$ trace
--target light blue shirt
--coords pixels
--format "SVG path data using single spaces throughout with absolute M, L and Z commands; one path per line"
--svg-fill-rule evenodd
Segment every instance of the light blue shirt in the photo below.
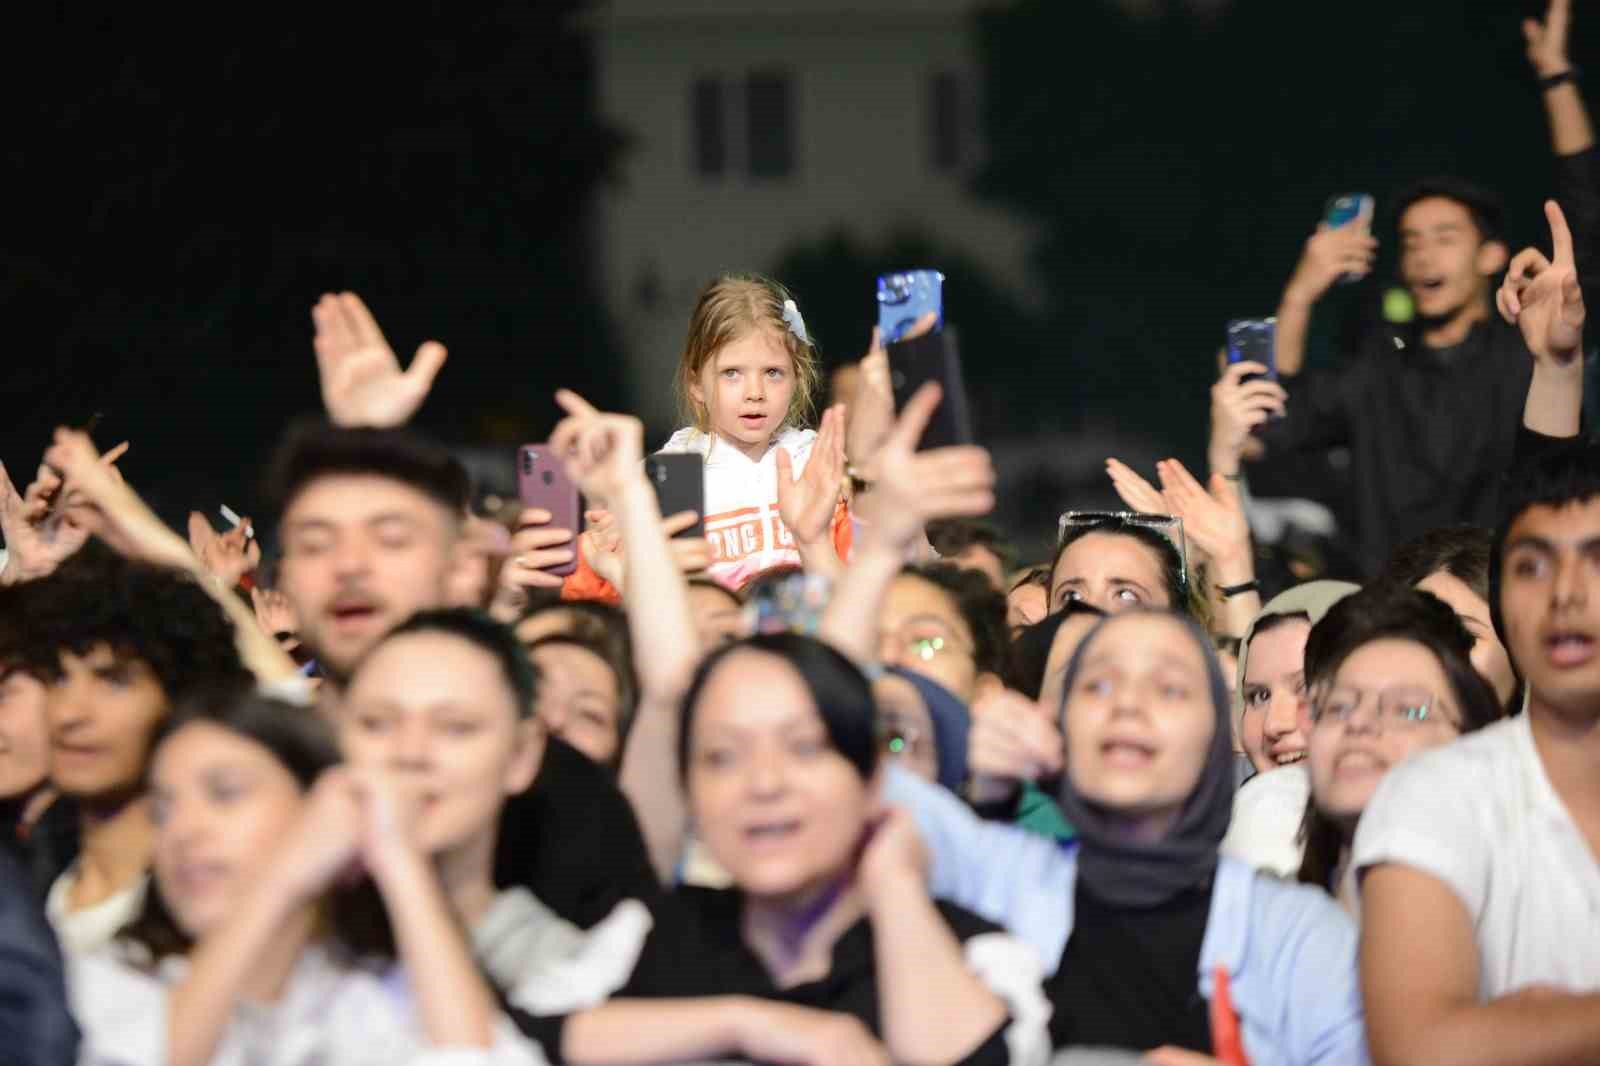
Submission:
M 1357 969 L 1357 933 L 1353 923 L 1328 895 L 1317 889 L 1260 875 L 1243 863 L 1220 857 L 1199 961 L 1198 990 L 1210 1000 L 1215 966 L 1226 970 L 1246 1049 L 1253 1066 L 1363 1065 L 1369 1063 Z M 1048 975 L 1056 970 L 1073 928 L 1077 849 L 1059 845 L 1014 826 L 982 821 L 954 795 L 891 765 L 885 777 L 884 798 L 911 811 L 931 855 L 930 892 L 1006 927 L 1037 950 Z

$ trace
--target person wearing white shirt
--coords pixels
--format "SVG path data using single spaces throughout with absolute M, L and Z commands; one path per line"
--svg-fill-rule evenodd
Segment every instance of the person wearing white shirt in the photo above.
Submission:
M 1378 788 L 1357 828 L 1352 859 L 1361 876 L 1363 989 L 1375 1062 L 1513 1066 L 1600 1061 L 1600 574 L 1600 449 L 1570 444 L 1547 454 L 1519 477 L 1495 542 L 1490 597 L 1498 631 L 1530 689 L 1527 712 L 1395 768 Z
M 150 792 L 155 838 L 151 895 L 141 917 L 110 948 L 72 961 L 70 980 L 74 1008 L 84 1034 L 80 1062 L 94 1066 L 241 1064 L 308 1066 L 315 1063 L 538 1064 L 542 1057 L 509 1026 L 469 950 L 444 890 L 416 839 L 425 798 L 391 770 L 337 766 L 337 750 L 318 716 L 250 694 L 211 706 L 188 704 L 163 723 L 151 751 Z M 364 870 L 372 882 L 343 889 L 354 869 Z

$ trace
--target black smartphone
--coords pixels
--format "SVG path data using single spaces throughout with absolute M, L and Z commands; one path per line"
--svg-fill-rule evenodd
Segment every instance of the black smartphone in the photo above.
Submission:
M 942 387 L 942 399 L 920 441 L 919 450 L 973 444 L 975 440 L 960 358 L 957 330 L 947 325 L 942 331 L 889 344 L 887 349 L 896 410 L 902 410 L 912 395 L 927 381 L 938 381 Z
M 698 516 L 693 526 L 677 534 L 677 538 L 700 538 L 705 536 L 704 457 L 693 453 L 656 453 L 645 458 L 645 474 L 655 489 L 662 517 L 667 518 L 680 512 L 692 510 Z

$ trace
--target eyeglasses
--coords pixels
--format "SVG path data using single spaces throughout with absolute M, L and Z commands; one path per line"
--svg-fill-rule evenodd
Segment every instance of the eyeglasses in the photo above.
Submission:
M 929 741 L 918 727 L 903 716 L 894 713 L 880 715 L 877 725 L 879 749 L 884 756 L 915 758 L 922 754 Z
M 927 625 L 917 626 L 913 625 L 898 630 L 885 632 L 884 639 L 892 641 L 904 654 L 904 660 L 913 660 L 926 663 L 951 655 L 975 656 L 975 648 L 954 634 L 929 632 Z
M 1180 562 L 1180 581 L 1185 593 L 1188 587 L 1188 571 L 1185 535 L 1181 518 L 1169 515 L 1127 511 L 1090 511 L 1070 510 L 1061 515 L 1058 521 L 1058 548 L 1066 539 L 1070 529 L 1085 527 L 1106 527 L 1107 531 L 1116 532 L 1119 527 L 1134 526 L 1148 529 L 1165 537 L 1176 549 Z
M 1426 689 L 1413 686 L 1392 686 L 1373 693 L 1351 686 L 1336 686 L 1315 694 L 1311 702 L 1311 716 L 1314 724 L 1349 727 L 1370 695 L 1375 698 L 1376 712 L 1369 726 L 1378 732 L 1391 727 L 1401 730 L 1415 729 L 1433 721 L 1455 726 L 1448 703 Z

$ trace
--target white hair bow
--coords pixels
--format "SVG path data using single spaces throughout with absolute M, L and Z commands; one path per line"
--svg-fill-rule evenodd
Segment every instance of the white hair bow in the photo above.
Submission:
M 783 318 L 789 329 L 798 339 L 803 344 L 810 344 L 804 320 L 794 300 L 788 299 L 784 301 Z

